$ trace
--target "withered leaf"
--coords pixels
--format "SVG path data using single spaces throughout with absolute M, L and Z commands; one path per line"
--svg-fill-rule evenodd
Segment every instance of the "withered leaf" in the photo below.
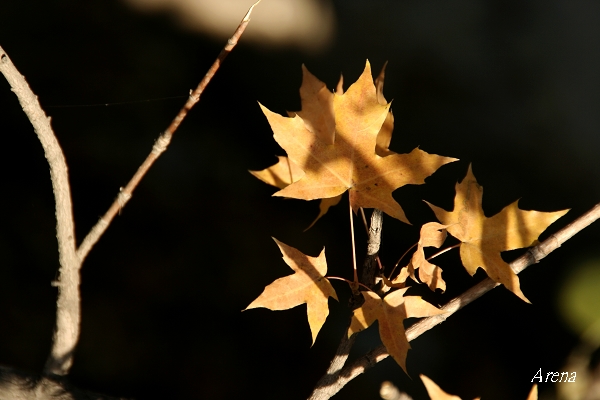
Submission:
M 445 240 L 447 235 L 446 229 L 448 225 L 443 225 L 436 222 L 425 223 L 421 228 L 420 237 L 416 252 L 414 253 L 408 268 L 408 273 L 412 279 L 416 281 L 416 270 L 418 269 L 420 281 L 427 284 L 431 290 L 440 289 L 444 292 L 446 288 L 446 284 L 441 275 L 442 269 L 438 266 L 426 260 L 424 252 L 424 247 L 432 247 L 439 248 Z
M 377 136 L 389 114 L 389 104 L 380 104 L 372 77 L 369 63 L 367 62 L 364 72 L 354 84 L 342 95 L 333 94 L 333 107 L 335 126 L 335 132 L 332 143 L 311 131 L 300 114 L 290 118 L 276 114 L 261 106 L 274 132 L 275 139 L 287 153 L 289 158 L 305 172 L 305 176 L 275 194 L 279 196 L 308 200 L 337 197 L 349 189 L 350 195 L 350 203 L 355 213 L 360 207 L 381 209 L 389 215 L 408 223 L 402 208 L 392 197 L 392 191 L 407 184 L 420 184 L 439 167 L 456 159 L 429 154 L 417 148 L 408 154 L 390 154 L 385 157 L 376 154 Z M 379 147 L 386 150 L 386 140 Z M 309 124 L 314 129 L 315 123 Z
M 420 376 L 429 395 L 431 400 L 461 400 L 461 398 L 457 396 L 451 395 L 442 390 L 435 382 L 426 376 L 421 374 Z M 537 385 L 534 385 L 531 390 L 526 400 L 538 400 Z M 480 400 L 480 398 L 477 398 L 473 400 Z
M 327 271 L 324 249 L 317 257 L 311 257 L 306 255 L 294 248 L 274 239 L 282 252 L 284 261 L 296 273 L 276 280 L 265 288 L 262 294 L 249 305 L 245 310 L 262 307 L 274 310 L 285 310 L 306 303 L 308 320 L 312 335 L 313 345 L 319 331 L 324 323 L 329 313 L 328 304 L 328 298 L 332 297 L 337 300 L 336 292 L 329 281 L 324 277 Z
M 534 385 L 531 390 L 526 400 L 538 400 L 538 390 L 537 385 Z
M 406 373 L 406 357 L 410 346 L 405 334 L 403 322 L 406 318 L 417 317 L 425 317 L 445 313 L 424 300 L 419 296 L 413 296 L 403 297 L 408 288 L 403 288 L 387 294 L 382 300 L 375 292 L 365 291 L 361 292 L 365 301 L 363 305 L 354 311 L 349 330 L 348 336 L 361 331 L 370 326 L 375 320 L 379 320 L 379 331 L 382 342 L 390 354 Z
M 482 200 L 483 188 L 477 183 L 470 165 L 467 174 L 463 181 L 457 184 L 453 211 L 449 212 L 428 203 L 435 213 L 439 221 L 448 226 L 447 230 L 453 236 L 462 242 L 460 246 L 460 256 L 463 264 L 469 274 L 474 275 L 478 268 L 482 268 L 492 280 L 503 285 L 523 300 L 529 302 L 520 289 L 520 283 L 518 277 L 500 255 L 502 251 L 528 247 L 534 245 L 538 237 L 547 227 L 570 210 L 564 210 L 553 212 L 527 211 L 519 209 L 517 201 L 505 207 L 502 211 L 490 218 L 485 217 L 482 207 Z
M 461 400 L 461 398 L 457 396 L 451 395 L 442 390 L 436 383 L 425 375 L 421 374 L 420 377 L 431 399 L 432 400 Z M 479 399 L 474 399 L 477 400 Z

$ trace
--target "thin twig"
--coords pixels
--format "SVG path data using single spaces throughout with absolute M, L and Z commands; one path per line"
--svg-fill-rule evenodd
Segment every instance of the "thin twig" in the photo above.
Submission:
M 55 284 L 58 288 L 57 311 L 57 317 L 51 352 L 44 369 L 45 374 L 62 376 L 67 374 L 71 366 L 73 352 L 79 337 L 80 317 L 79 280 L 80 261 L 76 254 L 73 214 L 67 166 L 64 155 L 50 124 L 50 119 L 42 109 L 36 96 L 32 91 L 24 77 L 20 74 L 4 50 L 0 46 L 0 69 L 17 97 L 25 113 L 32 124 L 44 150 L 45 155 L 50 167 L 50 172 L 56 205 L 57 234 L 60 269 L 59 278 Z
M 538 245 L 529 249 L 525 254 L 513 261 L 510 265 L 513 271 L 518 274 L 530 265 L 537 263 L 572 237 L 595 221 L 600 218 L 600 202 L 590 210 L 562 229 Z M 318 384 L 310 399 L 318 399 L 323 400 L 328 399 L 334 395 L 353 379 L 390 355 L 384 346 L 380 346 L 341 370 L 333 376 L 328 377 L 329 386 L 320 385 Z M 490 279 L 486 278 L 481 282 L 446 304 L 442 308 L 446 313 L 421 320 L 406 330 L 406 337 L 410 342 L 429 330 L 443 322 L 453 314 L 492 289 L 500 285 Z
M 195 90 L 191 92 L 189 98 L 185 104 L 162 135 L 156 141 L 150 153 L 126 186 L 120 189 L 118 196 L 105 214 L 90 231 L 81 244 L 77 252 L 79 258 L 82 262 L 105 231 L 113 219 L 129 201 L 133 192 L 141 180 L 153 164 L 167 148 L 170 143 L 172 136 L 193 106 L 199 101 L 200 96 L 224 60 L 236 45 L 239 39 L 243 33 L 250 20 L 250 16 L 253 9 L 261 0 L 258 0 L 248 11 L 240 23 L 238 27 Z
M 360 207 L 361 216 L 362 218 L 363 224 L 368 235 L 369 227 L 367 223 L 365 213 L 363 207 Z
M 351 232 L 352 254 L 354 283 L 358 283 L 357 266 L 356 260 L 355 239 L 354 231 L 353 216 L 353 212 L 351 204 L 349 203 L 350 227 Z

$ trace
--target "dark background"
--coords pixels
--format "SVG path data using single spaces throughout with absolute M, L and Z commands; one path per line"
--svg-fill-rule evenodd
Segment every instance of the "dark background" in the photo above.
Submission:
M 330 301 L 330 315 L 312 348 L 304 305 L 281 313 L 261 309 L 241 312 L 272 280 L 290 273 L 271 236 L 315 257 L 325 245 L 330 274 L 351 278 L 349 233 L 346 200 L 306 233 L 301 232 L 317 214 L 317 203 L 270 197 L 275 190 L 252 177 L 246 170 L 266 168 L 282 154 L 256 101 L 279 113 L 298 109 L 302 62 L 332 89 L 343 71 L 346 87 L 357 79 L 368 57 L 376 73 L 388 59 L 385 94 L 391 100 L 396 121 L 391 150 L 407 153 L 417 145 L 428 152 L 462 159 L 441 169 L 423 186 L 403 187 L 394 193 L 414 226 L 385 217 L 381 258 L 388 267 L 418 239 L 418 226 L 435 218 L 420 199 L 451 209 L 455 182 L 463 177 L 470 162 L 484 191 L 484 209 L 489 217 L 520 197 L 520 208 L 546 211 L 573 208 L 548 231 L 556 231 L 600 200 L 600 110 L 600 3 L 568 0 L 542 1 L 524 0 L 451 1 L 339 0 L 332 2 L 336 22 L 330 44 L 315 50 L 241 40 L 161 157 L 86 260 L 82 270 L 82 331 L 70 379 L 78 386 L 91 390 L 134 398 L 235 399 L 242 398 L 305 399 L 325 369 L 348 322 L 348 285 L 334 281 L 341 302 Z M 49 115 L 69 165 L 78 242 L 84 237 L 127 182 L 219 52 L 225 40 L 185 29 L 167 14 L 140 13 L 122 2 L 111 0 L 3 1 L 0 5 L 0 43 L 32 87 Z M 577 338 L 560 317 L 557 297 L 564 279 L 580 260 L 600 257 L 597 243 L 600 225 L 591 226 L 521 276 L 521 288 L 533 304 L 527 305 L 503 288 L 496 289 L 414 342 L 407 361 L 411 379 L 389 358 L 348 385 L 335 399 L 377 399 L 380 382 L 389 379 L 416 399 L 427 398 L 418 375 L 424 373 L 449 392 L 465 398 L 525 399 L 536 371 L 560 371 Z M 57 290 L 50 285 L 58 270 L 52 189 L 43 150 L 7 83 L 0 82 L 1 191 L 2 227 L 0 234 L 0 363 L 39 372 L 49 351 Z M 445 295 L 427 295 L 432 302 L 442 304 L 477 281 L 461 269 L 456 251 L 438 259 L 450 288 Z M 353 354 L 358 355 L 379 344 L 375 327 L 360 335 Z M 134 101 L 183 95 L 178 99 L 89 107 L 83 105 Z M 358 257 L 364 256 L 364 230 L 357 224 Z M 230 11 L 240 20 L 250 2 L 242 2 Z M 553 385 L 540 384 L 542 395 L 552 399 Z M 266 0 L 254 11 L 268 13 L 270 0 Z

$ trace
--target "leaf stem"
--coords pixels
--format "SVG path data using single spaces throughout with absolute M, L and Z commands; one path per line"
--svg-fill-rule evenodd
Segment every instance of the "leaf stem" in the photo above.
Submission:
M 334 276 L 325 276 L 325 278 L 330 279 L 339 280 L 347 282 L 351 287 L 355 283 L 345 278 Z M 358 284 L 359 285 L 363 287 L 369 291 L 372 291 L 372 289 L 367 286 L 366 285 L 359 282 L 357 282 Z
M 360 206 L 360 210 L 364 226 L 367 233 L 368 235 L 369 229 L 369 228 L 364 211 L 365 210 L 361 207 Z
M 455 248 L 460 247 L 461 243 L 459 243 L 442 250 L 441 250 L 433 255 L 426 259 L 428 261 L 450 250 Z
M 350 225 L 351 230 L 352 248 L 352 257 L 353 261 L 354 279 L 354 283 L 359 283 L 358 279 L 357 270 L 356 258 L 355 241 L 354 229 L 353 220 L 353 212 L 352 207 L 349 199 L 349 203 Z
M 416 243 L 406 250 L 406 251 L 400 258 L 394 267 L 389 275 L 388 279 L 391 280 L 391 277 L 402 260 L 408 253 L 408 252 L 414 248 L 419 244 L 417 243 Z

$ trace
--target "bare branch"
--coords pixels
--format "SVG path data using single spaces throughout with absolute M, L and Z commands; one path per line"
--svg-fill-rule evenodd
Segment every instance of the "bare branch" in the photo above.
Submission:
M 363 268 L 361 278 L 361 282 L 368 286 L 374 290 L 377 283 L 381 280 L 380 277 L 382 272 L 379 267 L 377 258 L 381 243 L 382 219 L 382 211 L 374 208 L 371 217 L 371 221 L 368 232 L 367 253 L 363 264 Z
M 62 376 L 67 374 L 72 363 L 72 354 L 79 338 L 80 319 L 79 272 L 81 264 L 76 252 L 72 206 L 67 166 L 64 155 L 50 124 L 50 118 L 46 116 L 38 101 L 37 97 L 32 91 L 24 78 L 18 71 L 4 50 L 0 47 L 0 69 L 18 98 L 25 113 L 32 124 L 44 150 L 45 155 L 50 167 L 50 172 L 56 205 L 57 235 L 59 253 L 60 271 L 58 280 L 56 284 L 59 290 L 57 303 L 57 317 L 51 352 L 44 369 L 45 373 Z
M 77 254 L 80 260 L 83 261 L 108 227 L 114 218 L 130 199 L 134 190 L 153 164 L 167 148 L 171 141 L 173 135 L 181 123 L 195 104 L 199 101 L 201 95 L 213 77 L 228 54 L 233 50 L 244 31 L 250 20 L 250 15 L 254 8 L 261 0 L 258 0 L 255 4 L 251 6 L 234 33 L 216 59 L 195 90 L 190 92 L 190 95 L 187 101 L 165 131 L 156 141 L 150 153 L 126 186 L 121 189 L 116 199 L 105 214 L 89 232 L 78 249 Z
M 113 397 L 85 391 L 76 388 L 63 381 L 37 375 L 33 375 L 8 367 L 0 366 L 0 399 L 23 400 L 125 400 L 125 399 Z
M 345 329 L 342 338 L 334 356 L 327 371 L 316 384 L 315 389 L 308 400 L 323 400 L 328 399 L 336 393 L 330 393 L 326 390 L 321 390 L 321 388 L 331 388 L 336 382 L 339 373 L 344 366 L 348 358 L 351 349 L 356 339 L 357 335 L 352 335 L 349 339 L 347 333 L 348 329 Z
M 513 261 L 510 265 L 514 272 L 518 274 L 530 265 L 537 263 L 572 237 L 595 221 L 600 217 L 600 202 L 590 210 L 540 244 L 528 250 L 525 254 Z M 442 308 L 446 313 L 421 320 L 406 330 L 406 336 L 410 342 L 422 334 L 443 322 L 453 314 L 492 289 L 500 285 L 490 279 L 486 278 L 481 282 L 446 304 Z M 334 395 L 353 379 L 390 355 L 383 345 L 368 353 L 334 375 L 329 377 L 330 386 L 318 386 L 310 399 L 328 399 Z M 316 397 L 317 390 L 327 394 L 327 396 Z
M 159 137 L 147 158 L 139 168 L 126 187 L 121 189 L 115 201 L 106 213 L 91 230 L 82 243 L 80 248 L 76 250 L 71 198 L 67 167 L 64 155 L 50 125 L 50 118 L 46 116 L 37 99 L 24 78 L 17 70 L 4 50 L 0 46 L 0 70 L 8 81 L 12 90 L 17 96 L 41 143 L 50 166 L 51 178 L 56 202 L 57 236 L 59 247 L 60 272 L 56 285 L 59 290 L 57 305 L 57 317 L 51 352 L 44 368 L 44 375 L 66 376 L 72 364 L 73 354 L 79 337 L 80 321 L 80 296 L 79 292 L 81 264 L 93 246 L 99 239 L 115 216 L 129 200 L 133 191 L 157 158 L 165 151 L 171 140 L 172 136 L 190 110 L 199 100 L 200 96 L 228 54 L 234 48 L 249 22 L 251 12 L 260 0 L 251 7 L 230 39 L 196 89 L 191 93 L 188 100 L 164 133 Z

